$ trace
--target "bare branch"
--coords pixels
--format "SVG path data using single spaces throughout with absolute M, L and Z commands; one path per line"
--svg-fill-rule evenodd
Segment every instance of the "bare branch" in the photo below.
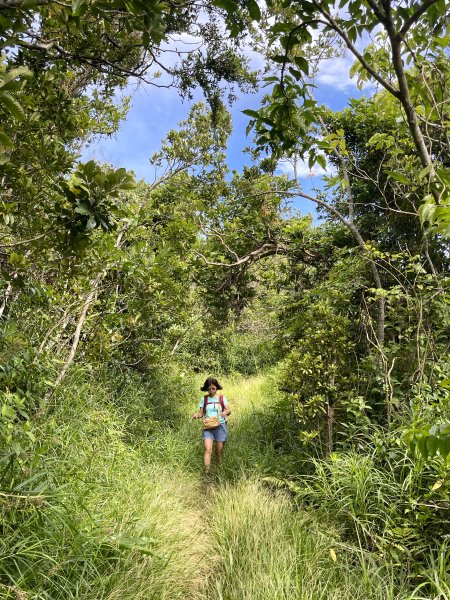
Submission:
M 42 238 L 50 233 L 54 233 L 55 231 L 54 229 L 46 231 L 32 238 L 27 239 L 16 242 L 6 243 L 0 243 L 0 247 L 4 248 L 9 247 L 14 247 L 28 243 L 35 241 Z
M 56 389 L 61 383 L 74 359 L 78 345 L 81 333 L 89 307 L 95 298 L 98 286 L 103 276 L 103 273 L 99 273 L 96 277 L 89 292 L 86 296 L 77 324 L 69 354 L 59 374 L 54 383 L 54 389 Z
M 208 266 L 214 266 L 232 268 L 242 265 L 250 261 L 252 262 L 258 259 L 280 253 L 285 253 L 287 252 L 286 248 L 278 243 L 264 243 L 258 248 L 250 252 L 232 263 L 221 263 L 210 261 L 202 254 L 195 251 L 195 255 L 202 259 Z
M 219 232 L 212 230 L 209 233 L 201 224 L 199 225 L 200 229 L 205 236 L 210 237 L 217 237 L 221 243 L 226 249 L 231 254 L 233 254 L 236 260 L 239 260 L 239 257 L 236 252 L 233 251 L 225 241 L 223 238 L 223 235 L 219 234 Z

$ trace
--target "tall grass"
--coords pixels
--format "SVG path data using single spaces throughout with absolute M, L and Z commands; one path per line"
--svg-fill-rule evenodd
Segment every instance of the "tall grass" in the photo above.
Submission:
M 107 380 L 80 375 L 73 378 L 56 399 L 52 410 L 42 421 L 40 437 L 46 443 L 35 460 L 39 465 L 32 478 L 25 478 L 3 497 L 2 510 L 3 532 L 0 549 L 0 597 L 5 598 L 67 599 L 154 599 L 203 598 L 204 577 L 198 571 L 210 549 L 204 526 L 203 509 L 199 502 L 199 477 L 184 466 L 189 462 L 186 442 L 177 446 L 174 431 L 163 420 L 157 425 L 158 409 L 149 420 L 148 437 L 130 440 L 130 415 Z M 128 386 L 128 408 L 142 404 L 145 393 L 141 386 Z M 153 389 L 147 389 L 147 401 Z
M 208 505 L 209 521 L 216 554 L 221 557 L 210 577 L 208 597 L 215 600 L 280 600 L 296 598 L 303 600 L 330 599 L 374 599 L 387 600 L 401 597 L 394 583 L 394 574 L 390 568 L 372 561 L 369 554 L 342 542 L 340 530 L 333 528 L 331 518 L 326 526 L 317 519 L 314 513 L 298 512 L 288 496 L 263 484 L 258 479 L 279 469 L 280 457 L 265 430 L 266 419 L 264 413 L 273 401 L 273 389 L 264 377 L 256 376 L 243 380 L 238 378 L 224 379 L 224 390 L 233 409 L 229 425 L 230 436 L 223 465 L 217 485 L 212 487 Z
M 283 494 L 270 492 L 255 481 L 243 479 L 236 485 L 225 485 L 213 493 L 210 502 L 210 521 L 217 554 L 221 556 L 222 560 L 210 582 L 209 598 L 217 600 L 291 600 L 295 597 L 304 600 L 328 599 L 370 599 L 389 600 L 397 597 L 392 584 L 393 579 L 387 570 L 384 577 L 378 569 L 362 570 L 358 552 L 344 547 L 338 542 L 312 518 L 295 512 L 289 499 Z
M 265 431 L 263 413 L 273 399 L 264 377 L 228 378 L 222 382 L 231 405 L 230 438 L 222 467 L 211 481 L 202 477 L 202 445 L 198 423 L 190 418 L 201 394 L 197 391 L 203 378 L 183 378 L 166 370 L 163 377 L 144 382 L 137 378 L 74 372 L 42 418 L 39 433 L 41 447 L 0 498 L 1 517 L 0 564 L 0 598 L 48 600 L 204 600 L 365 599 L 386 600 L 407 597 L 395 591 L 393 572 L 341 538 L 342 530 L 319 521 L 314 513 L 299 512 L 286 494 L 261 483 L 260 479 L 276 470 L 278 456 Z M 357 503 L 365 502 L 363 491 L 356 495 Z M 443 557 L 436 559 L 436 570 L 442 569 Z

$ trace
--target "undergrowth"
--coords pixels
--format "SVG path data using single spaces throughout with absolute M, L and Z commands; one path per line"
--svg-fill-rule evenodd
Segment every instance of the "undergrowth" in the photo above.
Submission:
M 129 373 L 90 372 L 82 369 L 74 370 L 62 389 L 57 392 L 35 417 L 36 450 L 14 468 L 14 478 L 4 471 L 1 498 L 0 599 L 66 600 L 75 599 L 223 600 L 346 599 L 407 599 L 403 584 L 385 561 L 346 539 L 344 523 L 324 518 L 319 510 L 299 511 L 287 494 L 262 481 L 278 470 L 280 457 L 266 430 L 266 406 L 275 400 L 273 388 L 264 376 L 242 379 L 238 377 L 221 380 L 232 409 L 230 436 L 222 469 L 209 480 L 202 478 L 202 445 L 198 423 L 190 418 L 202 393 L 198 391 L 203 378 L 185 375 L 173 367 L 145 378 Z M 444 557 L 435 556 L 435 569 L 444 569 Z M 417 598 L 424 590 L 417 586 Z

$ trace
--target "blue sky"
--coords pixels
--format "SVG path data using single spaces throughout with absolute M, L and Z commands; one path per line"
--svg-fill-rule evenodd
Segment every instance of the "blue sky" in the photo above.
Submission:
M 191 102 L 182 101 L 176 89 L 158 88 L 147 85 L 130 85 L 124 93 L 131 96 L 131 107 L 117 134 L 111 137 L 101 137 L 93 142 L 83 153 L 83 159 L 94 159 L 134 171 L 137 177 L 150 182 L 154 180 L 154 171 L 149 160 L 152 154 L 159 149 L 160 143 L 170 129 L 176 128 L 180 121 L 186 118 L 191 104 L 202 99 L 199 91 Z M 352 63 L 351 58 L 341 58 L 323 63 L 316 80 L 315 98 L 335 110 L 341 109 L 347 105 L 349 98 L 362 96 L 355 83 L 349 76 L 349 70 Z M 233 132 L 229 140 L 228 151 L 228 162 L 230 169 L 240 170 L 244 164 L 250 164 L 250 157 L 243 152 L 243 148 L 251 143 L 251 134 L 247 139 L 245 132 L 249 118 L 241 112 L 246 108 L 259 109 L 262 92 L 255 94 L 241 94 L 231 108 L 233 123 Z M 320 187 L 321 177 L 320 168 L 314 168 L 312 175 L 306 167 L 300 175 L 302 187 L 305 191 L 309 191 L 314 187 Z M 306 200 L 299 199 L 292 205 L 304 213 L 315 213 L 313 204 Z M 280 165 L 280 172 L 288 172 L 292 176 L 287 165 Z

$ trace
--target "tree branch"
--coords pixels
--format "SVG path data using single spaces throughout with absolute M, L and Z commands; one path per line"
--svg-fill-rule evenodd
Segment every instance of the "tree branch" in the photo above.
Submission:
M 16 242 L 6 243 L 0 243 L 0 247 L 4 248 L 9 247 L 14 247 L 28 243 L 35 241 L 49 234 L 50 233 L 54 233 L 54 228 L 53 230 L 49 230 L 32 238 L 27 239 Z
M 386 16 L 380 9 L 378 5 L 375 0 L 367 0 L 367 2 L 380 22 L 384 25 L 385 25 L 386 20 Z
M 233 251 L 225 241 L 223 238 L 223 235 L 213 230 L 212 229 L 209 233 L 200 223 L 199 227 L 202 232 L 205 236 L 210 237 L 216 237 L 220 240 L 221 244 L 225 247 L 230 254 L 233 254 L 236 260 L 239 260 L 239 257 L 236 252 Z
M 207 266 L 216 266 L 230 268 L 242 265 L 249 261 L 251 261 L 276 254 L 280 251 L 286 252 L 286 248 L 278 243 L 265 243 L 258 248 L 250 252 L 232 263 L 221 263 L 209 261 L 204 255 L 195 251 L 195 255 L 202 259 Z
M 414 13 L 407 19 L 398 33 L 397 36 L 400 41 L 402 41 L 404 37 L 413 24 L 417 22 L 421 15 L 430 7 L 434 4 L 440 0 L 425 0 L 421 6 L 417 9 L 415 13 Z
M 353 221 L 348 220 L 334 206 L 323 200 L 304 193 L 301 189 L 298 176 L 297 162 L 295 159 L 294 164 L 294 172 L 297 189 L 297 195 L 305 198 L 325 208 L 339 219 L 349 230 L 353 235 L 359 246 L 368 259 L 376 289 L 383 289 L 380 275 L 376 263 L 368 254 L 367 246 L 359 231 Z M 377 339 L 379 347 L 382 348 L 384 341 L 385 315 L 385 298 L 379 295 L 378 300 Z
M 95 297 L 98 286 L 103 276 L 103 273 L 99 273 L 96 277 L 92 285 L 90 290 L 86 296 L 77 324 L 75 331 L 74 336 L 69 354 L 54 384 L 54 390 L 58 387 L 64 378 L 68 370 L 74 359 L 78 345 L 81 333 L 86 317 L 88 309 Z
M 435 173 L 430 155 L 426 146 L 422 132 L 419 126 L 416 110 L 412 101 L 404 67 L 402 55 L 401 42 L 395 30 L 395 26 L 393 20 L 389 0 L 384 0 L 386 16 L 386 23 L 385 27 L 390 40 L 393 66 L 396 74 L 399 87 L 396 97 L 399 99 L 405 112 L 408 125 L 421 162 L 424 167 L 432 166 L 429 176 L 430 181 L 435 178 Z
M 379 75 L 377 71 L 365 60 L 363 56 L 356 48 L 349 38 L 346 32 L 342 29 L 331 15 L 325 11 L 318 0 L 312 0 L 313 3 L 325 18 L 327 21 L 327 25 L 333 29 L 341 38 L 352 53 L 358 60 L 361 64 L 372 76 L 378 82 L 395 97 L 399 98 L 399 91 L 388 81 Z

